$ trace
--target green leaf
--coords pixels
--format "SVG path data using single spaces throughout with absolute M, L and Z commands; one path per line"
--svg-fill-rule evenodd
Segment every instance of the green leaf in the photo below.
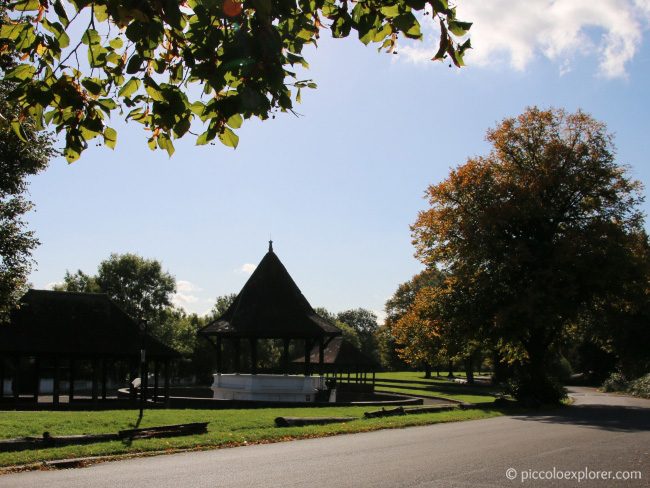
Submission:
M 430 2 L 435 12 L 445 12 L 449 9 L 447 0 L 430 0 Z
M 115 37 L 117 38 L 112 39 L 109 41 L 109 45 L 114 49 L 120 49 L 123 45 L 123 40 L 119 37 Z
M 107 10 L 107 6 L 99 3 L 94 3 L 93 6 L 93 10 L 95 17 L 99 22 L 103 22 L 107 20 L 109 16 Z
M 134 54 L 130 59 L 127 65 L 126 72 L 129 74 L 134 74 L 140 71 L 143 60 L 143 58 L 139 55 L 138 54 Z
M 15 68 L 6 73 L 5 79 L 10 80 L 21 80 L 19 81 L 30 79 L 34 77 L 36 70 L 34 66 L 27 64 L 20 64 Z
M 0 38 L 4 39 L 8 39 L 13 41 L 17 39 L 23 31 L 25 29 L 30 29 L 31 25 L 27 23 L 19 23 L 17 24 L 3 24 L 0 28 Z
M 129 97 L 139 89 L 141 81 L 138 78 L 132 77 L 121 88 L 118 93 L 118 96 L 123 97 Z
M 166 101 L 159 87 L 154 84 L 153 80 L 145 84 L 145 89 L 147 93 L 154 101 L 162 102 Z
M 449 45 L 448 31 L 442 19 L 440 21 L 441 36 L 440 34 L 439 48 L 432 60 L 440 60 L 444 59 L 445 54 Z
M 93 29 L 89 28 L 83 33 L 81 40 L 83 44 L 90 46 L 99 45 L 101 42 L 101 38 L 97 31 Z
M 205 110 L 205 104 L 199 101 L 195 101 L 190 105 L 190 109 L 194 114 L 198 116 L 202 116 Z
M 455 66 L 459 68 L 465 65 L 464 62 L 462 54 L 454 49 L 452 45 L 449 45 L 447 51 L 451 59 Z
M 80 152 L 75 148 L 69 146 L 64 149 L 64 155 L 68 163 L 70 163 L 74 162 L 79 159 L 80 155 Z
M 107 98 L 104 98 L 97 100 L 97 102 L 100 106 L 106 113 L 110 115 L 110 111 L 111 111 L 117 108 L 117 104 L 113 99 Z
M 167 151 L 169 157 L 170 157 L 174 154 L 175 150 L 175 149 L 171 140 L 171 139 L 166 136 L 167 135 L 160 134 L 157 139 L 158 147 Z
M 449 31 L 456 36 L 460 37 L 466 35 L 472 26 L 472 22 L 464 22 L 453 20 L 448 22 Z
M 197 139 L 196 144 L 197 146 L 201 145 L 205 145 L 215 138 L 216 134 L 214 130 L 208 129 L 200 135 Z
M 393 25 L 398 29 L 404 33 L 406 37 L 413 38 L 420 38 L 421 36 L 420 26 L 419 23 L 413 14 L 409 12 L 409 13 L 402 14 L 397 17 L 393 20 Z
M 226 127 L 223 132 L 218 135 L 220 141 L 225 145 L 229 147 L 236 148 L 239 141 L 239 137 L 230 129 Z
M 108 147 L 112 149 L 114 149 L 116 144 L 117 138 L 117 133 L 113 128 L 107 127 L 106 127 L 103 134 L 104 140 L 104 144 Z
M 102 90 L 101 80 L 85 78 L 80 83 L 93 95 L 99 95 Z
M 66 27 L 69 25 L 69 19 L 68 19 L 66 11 L 61 2 L 61 0 L 56 0 L 54 3 L 54 10 L 59 19 L 62 24 Z
M 23 11 L 32 11 L 39 10 L 40 6 L 39 0 L 23 0 L 13 4 L 11 7 L 12 10 Z
M 394 4 L 396 5 L 392 5 L 381 7 L 380 11 L 383 15 L 388 18 L 393 18 L 397 17 L 400 13 L 400 4 Z
M 227 125 L 235 129 L 236 129 L 240 128 L 243 122 L 243 118 L 240 114 L 236 114 L 232 116 L 226 121 Z
M 11 126 L 14 132 L 20 140 L 24 142 L 28 142 L 27 136 L 24 129 L 23 125 L 18 121 L 17 120 L 13 120 L 12 122 L 11 120 Z

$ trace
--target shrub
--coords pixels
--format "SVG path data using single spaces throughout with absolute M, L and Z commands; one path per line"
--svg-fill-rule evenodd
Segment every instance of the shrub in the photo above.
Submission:
M 623 375 L 619 372 L 614 372 L 603 382 L 602 387 L 603 391 L 608 392 L 623 391 L 627 391 L 629 385 L 627 381 Z
M 633 395 L 645 398 L 650 398 L 650 373 L 647 374 L 629 383 L 628 391 Z

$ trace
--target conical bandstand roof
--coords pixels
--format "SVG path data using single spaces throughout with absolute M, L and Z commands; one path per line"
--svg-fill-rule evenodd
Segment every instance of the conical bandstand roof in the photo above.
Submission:
M 314 339 L 338 336 L 342 334 L 338 328 L 315 312 L 273 250 L 270 242 L 269 249 L 232 304 L 223 315 L 207 325 L 200 331 L 201 335 L 240 338 L 265 338 Z

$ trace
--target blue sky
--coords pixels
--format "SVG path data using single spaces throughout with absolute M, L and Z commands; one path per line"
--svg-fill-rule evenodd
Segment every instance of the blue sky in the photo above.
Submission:
M 91 147 L 71 166 L 61 158 L 53 161 L 47 171 L 32 179 L 30 192 L 36 208 L 27 221 L 42 243 L 33 255 L 38 264 L 30 279 L 34 286 L 41 289 L 61 280 L 66 270 L 94 273 L 99 262 L 113 252 L 132 252 L 161 261 L 180 283 L 176 303 L 200 314 L 210 309 L 217 295 L 239 291 L 253 267 L 263 257 L 271 234 L 276 252 L 313 306 L 324 306 L 333 311 L 362 307 L 379 312 L 397 286 L 422 268 L 413 257 L 409 227 L 425 204 L 424 188 L 445 178 L 450 168 L 489 150 L 483 135 L 502 118 L 517 115 L 528 106 L 580 108 L 606 123 L 615 136 L 619 163 L 630 165 L 632 175 L 649 186 L 650 170 L 646 160 L 650 131 L 648 90 L 650 86 L 650 1 L 533 0 L 529 2 L 458 0 L 459 17 L 475 22 L 469 66 L 459 71 L 425 60 L 434 53 L 435 28 L 427 29 L 425 43 L 401 46 L 396 56 L 381 53 L 354 40 L 330 40 L 324 32 L 317 50 L 309 51 L 309 77 L 318 82 L 318 90 L 304 90 L 298 117 L 281 113 L 274 121 L 247 121 L 239 132 L 241 145 L 235 150 L 218 145 L 196 147 L 191 139 L 176 142 L 176 154 L 170 159 L 163 151 L 150 152 L 141 126 L 113 122 L 118 131 L 118 148 Z

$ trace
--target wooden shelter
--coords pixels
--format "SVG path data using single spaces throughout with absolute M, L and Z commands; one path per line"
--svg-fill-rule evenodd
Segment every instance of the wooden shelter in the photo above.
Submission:
M 369 357 L 358 349 L 352 344 L 341 337 L 337 337 L 329 341 L 324 351 L 324 360 L 323 371 L 329 376 L 333 376 L 340 381 L 344 380 L 347 375 L 347 382 L 358 382 L 367 383 L 367 373 L 372 373 L 372 380 L 374 384 L 375 373 L 379 368 L 379 364 L 373 359 Z M 320 353 L 317 348 L 313 348 L 310 355 L 310 360 L 315 361 Z M 302 364 L 305 360 L 302 356 L 292 362 Z
M 250 341 L 251 373 L 257 375 L 257 342 L 261 339 L 281 339 L 283 343 L 282 368 L 286 375 L 290 370 L 289 349 L 291 340 L 304 340 L 304 374 L 308 377 L 311 373 L 311 351 L 314 346 L 319 351 L 316 359 L 323 371 L 325 345 L 333 338 L 341 335 L 341 330 L 315 312 L 273 250 L 271 240 L 268 251 L 231 305 L 224 314 L 203 328 L 198 334 L 214 342 L 217 353 L 217 373 L 222 372 L 222 343 L 224 339 L 232 342 L 235 351 L 234 356 L 236 362 L 234 368 L 237 373 L 241 370 L 239 362 L 241 341 Z
M 128 315 L 105 294 L 77 293 L 41 290 L 29 290 L 21 300 L 20 307 L 13 311 L 9 323 L 0 327 L 0 400 L 4 395 L 5 378 L 11 378 L 13 400 L 18 401 L 25 394 L 31 395 L 36 402 L 39 397 L 39 386 L 43 377 L 52 378 L 52 404 L 59 405 L 62 381 L 68 384 L 67 395 L 71 403 L 75 395 L 75 380 L 79 380 L 79 370 L 83 365 L 92 377 L 90 399 L 94 402 L 107 399 L 107 379 L 111 369 L 118 363 L 127 368 L 130 381 L 135 379 L 141 365 L 142 348 L 146 350 L 145 372 L 140 372 L 143 378 L 143 387 L 147 386 L 147 364 L 153 363 L 154 383 L 153 399 L 163 396 L 166 401 L 169 396 L 170 361 L 179 356 L 177 352 L 145 333 L 141 325 Z M 162 367 L 163 384 L 161 396 L 159 380 Z M 136 397 L 132 387 L 132 398 Z

